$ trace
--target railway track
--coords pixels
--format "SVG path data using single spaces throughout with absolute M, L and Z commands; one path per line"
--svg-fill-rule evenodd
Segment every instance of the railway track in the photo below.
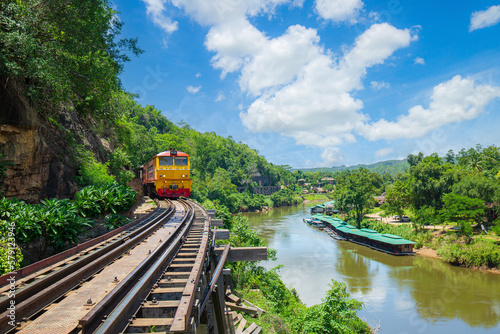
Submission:
M 195 320 L 201 296 L 201 286 L 206 284 L 204 270 L 208 263 L 206 256 L 210 240 L 210 222 L 207 214 L 203 208 L 197 204 L 190 202 L 193 213 L 188 224 L 183 227 L 182 231 L 148 270 L 144 275 L 107 317 L 95 333 L 131 333 L 176 332 L 180 333 L 194 332 Z
M 154 236 L 164 234 L 167 241 L 170 236 L 174 236 L 179 229 L 180 223 L 173 223 L 167 228 L 168 222 L 172 221 L 176 207 L 184 208 L 185 204 L 175 204 L 170 201 L 163 201 L 158 209 L 146 219 L 140 220 L 133 227 L 82 251 L 77 254 L 25 277 L 16 282 L 14 298 L 9 297 L 12 287 L 8 284 L 0 289 L 0 304 L 1 310 L 8 310 L 0 315 L 0 333 L 26 332 L 41 333 L 46 332 L 54 334 L 57 330 L 52 330 L 55 326 L 54 322 L 42 330 L 30 330 L 30 325 L 46 315 L 56 306 L 65 302 L 70 296 L 74 296 L 87 285 L 95 281 L 109 268 L 124 259 L 129 260 L 135 257 L 131 253 L 136 253 L 136 249 L 146 246 L 150 248 L 149 252 L 157 254 L 160 246 L 146 244 Z M 82 302 L 78 301 L 80 308 L 86 311 L 97 302 L 95 298 L 92 302 L 90 298 Z M 16 326 L 12 327 L 12 313 L 8 309 L 13 300 L 15 304 L 15 318 Z M 116 271 L 111 273 L 114 278 L 113 286 L 118 285 L 118 276 L 125 276 L 122 272 Z M 146 258 L 153 258 L 147 254 L 141 264 L 147 264 Z M 184 210 L 181 217 L 188 216 L 188 211 Z M 67 319 L 61 319 L 61 323 L 68 323 Z M 75 328 L 78 324 L 78 320 L 73 324 Z M 75 332 L 74 330 L 60 332 Z M 131 267 L 124 269 L 130 271 Z M 113 290 L 108 286 L 107 290 Z M 103 291 L 106 295 L 109 291 Z M 154 246 L 154 252 L 151 251 Z
M 228 243 L 223 250 L 215 247 L 215 239 L 227 239 L 228 230 L 210 230 L 210 224 L 221 224 L 210 219 L 210 214 L 200 205 L 191 201 L 180 199 L 176 201 L 163 201 L 160 208 L 146 220 L 137 222 L 135 226 L 62 261 L 23 278 L 16 287 L 16 327 L 10 326 L 7 312 L 0 315 L 0 333 L 47 334 L 70 333 L 194 333 L 203 326 L 202 332 L 225 333 L 229 323 L 224 304 L 224 287 L 222 268 L 231 248 Z M 10 287 L 0 288 L 0 304 L 3 310 L 8 305 L 9 299 L 6 293 Z

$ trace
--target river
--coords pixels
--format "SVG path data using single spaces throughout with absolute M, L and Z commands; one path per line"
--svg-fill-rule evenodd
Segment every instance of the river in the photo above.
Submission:
M 304 223 L 302 219 L 310 217 L 309 209 L 313 204 L 291 207 L 277 208 L 267 212 L 245 214 L 249 219 L 251 228 L 267 241 L 268 247 L 277 250 L 277 261 L 265 261 L 260 263 L 267 268 L 272 268 L 278 265 L 284 265 L 280 273 L 285 284 L 297 290 L 303 302 L 310 306 L 321 302 L 332 279 L 346 283 L 352 297 L 364 303 L 364 309 L 358 312 L 359 316 L 373 327 L 381 326 L 381 333 L 411 334 L 416 333 L 458 334 L 465 333 L 500 333 L 500 275 L 452 266 L 436 259 L 414 256 L 396 257 L 345 241 L 336 241 L 320 230 Z

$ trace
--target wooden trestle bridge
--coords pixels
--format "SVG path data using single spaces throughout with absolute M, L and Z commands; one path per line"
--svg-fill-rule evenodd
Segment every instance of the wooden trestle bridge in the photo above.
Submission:
M 265 260 L 268 256 L 266 247 L 242 248 L 233 248 L 228 244 L 217 247 L 215 240 L 229 238 L 229 231 L 216 227 L 222 227 L 222 221 L 214 218 L 215 210 L 206 210 L 197 203 L 187 200 L 162 200 L 153 212 L 120 228 L 61 253 L 6 275 L 0 277 L 0 333 L 86 333 L 257 333 L 261 330 L 253 323 L 245 329 L 245 320 L 238 314 L 229 310 L 226 299 L 236 299 L 227 290 L 231 282 L 230 271 L 222 268 L 225 262 Z

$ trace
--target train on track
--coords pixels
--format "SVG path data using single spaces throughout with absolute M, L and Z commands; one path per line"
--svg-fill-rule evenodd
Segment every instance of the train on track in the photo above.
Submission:
M 190 156 L 186 153 L 171 149 L 157 154 L 140 168 L 140 176 L 145 194 L 152 196 L 156 196 L 166 198 L 190 197 L 192 184 L 190 176 Z

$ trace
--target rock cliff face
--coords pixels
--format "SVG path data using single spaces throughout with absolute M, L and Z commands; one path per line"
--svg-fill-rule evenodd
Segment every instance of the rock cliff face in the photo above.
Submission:
M 69 146 L 68 142 L 64 137 L 61 128 L 67 129 L 71 131 L 79 143 L 84 144 L 86 148 L 96 153 L 98 160 L 102 160 L 107 153 L 99 138 L 87 127 L 75 111 L 64 109 L 54 111 L 59 127 L 53 124 L 41 116 L 25 96 L 23 85 L 0 77 L 0 152 L 3 156 L 2 160 L 7 162 L 7 170 L 3 190 L 4 195 L 10 198 L 14 197 L 32 203 L 38 202 L 45 198 L 63 198 L 72 196 L 78 189 L 73 179 L 77 171 L 77 167 Z

